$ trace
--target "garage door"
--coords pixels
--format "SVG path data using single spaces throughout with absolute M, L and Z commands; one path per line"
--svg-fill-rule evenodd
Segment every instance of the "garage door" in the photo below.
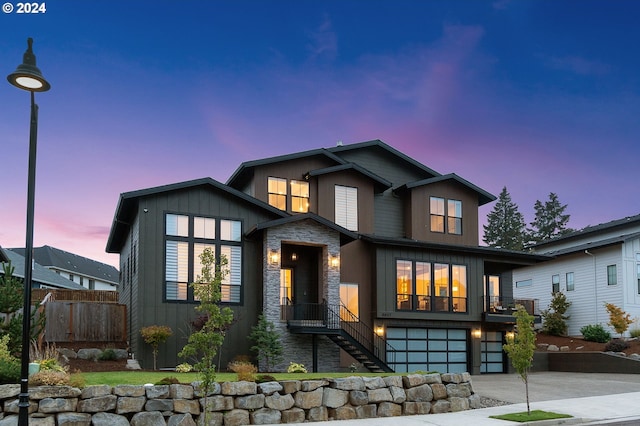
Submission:
M 505 372 L 505 359 L 502 347 L 503 343 L 503 332 L 491 331 L 483 332 L 481 344 L 481 373 L 501 373 Z
M 454 329 L 393 328 L 388 328 L 386 337 L 388 344 L 394 349 L 387 354 L 387 364 L 396 372 L 432 371 L 457 373 L 468 371 L 468 357 L 467 353 L 468 339 L 468 330 Z

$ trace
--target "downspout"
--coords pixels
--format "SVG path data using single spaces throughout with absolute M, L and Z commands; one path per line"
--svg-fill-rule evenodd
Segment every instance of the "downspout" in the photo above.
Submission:
M 598 324 L 598 300 L 597 293 L 598 295 L 597 286 L 597 278 L 596 261 L 596 257 L 592 253 L 585 249 L 584 252 L 587 255 L 591 256 L 593 258 L 594 268 L 593 266 L 594 274 L 594 289 L 595 303 L 594 307 L 595 315 L 595 324 Z

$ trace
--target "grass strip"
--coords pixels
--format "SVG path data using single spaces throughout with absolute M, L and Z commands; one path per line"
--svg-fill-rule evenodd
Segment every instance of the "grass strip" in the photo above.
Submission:
M 548 412 L 540 410 L 531 410 L 529 415 L 527 412 L 512 413 L 500 415 L 488 416 L 491 418 L 518 422 L 522 423 L 531 421 L 535 421 L 556 419 L 569 418 L 574 417 L 570 415 Z

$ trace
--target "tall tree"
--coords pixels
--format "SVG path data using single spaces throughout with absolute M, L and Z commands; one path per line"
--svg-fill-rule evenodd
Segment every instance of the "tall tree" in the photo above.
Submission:
M 534 205 L 535 213 L 535 217 L 534 221 L 530 223 L 531 227 L 527 230 L 530 243 L 536 244 L 552 238 L 561 236 L 573 231 L 573 229 L 567 227 L 571 215 L 565 213 L 567 205 L 562 205 L 558 199 L 558 195 L 553 192 L 549 194 L 549 198 L 544 204 L 538 199 Z
M 483 225 L 484 233 L 483 240 L 488 246 L 493 247 L 514 250 L 523 250 L 525 241 L 526 226 L 523 215 L 519 211 L 518 206 L 512 200 L 510 195 L 505 186 L 500 194 L 497 202 L 492 210 L 487 217 L 487 224 Z

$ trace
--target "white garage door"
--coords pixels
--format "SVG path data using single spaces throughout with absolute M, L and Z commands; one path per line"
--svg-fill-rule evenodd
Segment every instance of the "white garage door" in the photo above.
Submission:
M 395 349 L 387 354 L 387 364 L 396 372 L 432 371 L 458 373 L 468 371 L 468 357 L 467 353 L 468 339 L 468 331 L 463 329 L 434 329 L 412 328 L 388 328 L 386 338 L 389 345 Z

